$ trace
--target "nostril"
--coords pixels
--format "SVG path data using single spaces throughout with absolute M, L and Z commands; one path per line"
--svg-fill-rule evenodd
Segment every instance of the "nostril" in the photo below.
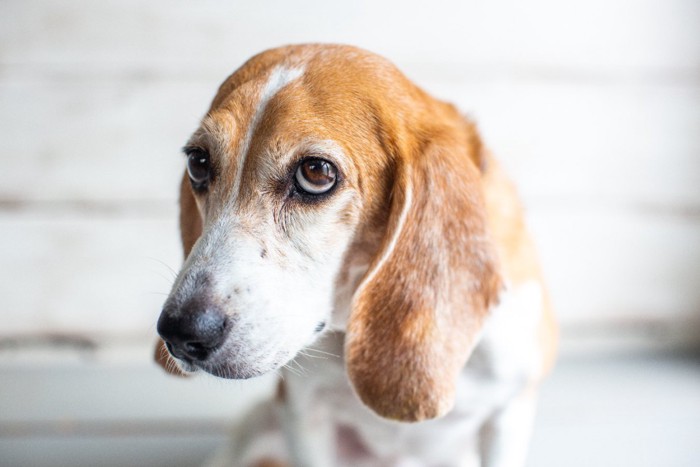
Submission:
M 196 352 L 200 351 L 208 350 L 203 344 L 195 342 L 188 342 L 184 344 L 184 346 L 185 350 L 189 352 Z
M 174 345 L 170 342 L 166 341 L 164 341 L 167 349 L 171 355 L 177 358 L 182 360 L 186 360 L 187 358 L 186 354 L 176 345 Z
M 314 330 L 315 333 L 319 333 L 324 329 L 326 325 L 325 321 L 323 321 L 318 323 Z
M 187 342 L 182 345 L 184 350 L 187 355 L 198 360 L 202 360 L 206 359 L 209 355 L 216 347 L 214 348 L 207 347 L 205 344 L 198 342 Z

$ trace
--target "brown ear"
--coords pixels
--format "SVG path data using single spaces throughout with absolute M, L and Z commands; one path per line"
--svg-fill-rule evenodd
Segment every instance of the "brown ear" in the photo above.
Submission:
M 180 189 L 180 227 L 181 239 L 183 247 L 184 257 L 187 258 L 194 244 L 202 233 L 202 219 L 195 200 L 187 173 L 185 173 L 182 179 Z
M 446 140 L 439 143 L 431 143 L 411 160 L 402 159 L 396 169 L 387 229 L 380 249 L 355 295 L 346 337 L 346 361 L 349 378 L 362 401 L 380 416 L 401 421 L 418 421 L 442 416 L 453 407 L 457 376 L 471 353 L 483 320 L 502 286 L 492 246 L 485 227 L 485 212 L 479 170 L 469 156 L 469 147 L 455 140 Z
M 190 184 L 187 174 L 185 173 L 181 182 L 180 191 L 180 221 L 181 239 L 183 247 L 184 257 L 187 257 L 197 239 L 201 236 L 202 228 L 202 222 Z M 179 376 L 187 376 L 187 374 L 182 372 L 171 356 L 162 340 L 158 339 L 154 352 L 154 360 L 169 373 Z
M 163 340 L 159 338 L 155 346 L 154 357 L 155 362 L 167 372 L 173 375 L 184 377 L 190 376 L 182 371 L 181 371 L 177 364 L 168 351 Z

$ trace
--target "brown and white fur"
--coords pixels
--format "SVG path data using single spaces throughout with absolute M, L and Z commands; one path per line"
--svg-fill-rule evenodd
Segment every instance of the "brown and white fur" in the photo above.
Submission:
M 251 413 L 224 459 L 234 465 L 357 466 L 523 466 L 533 420 L 536 388 L 553 363 L 557 332 L 535 253 L 515 190 L 480 140 L 474 125 L 453 106 L 426 95 L 384 58 L 350 46 L 301 45 L 270 50 L 253 57 L 223 83 L 200 126 L 188 143 L 210 157 L 212 176 L 206 190 L 194 190 L 186 172 L 181 185 L 181 233 L 186 258 L 160 318 L 185 319 L 212 308 L 225 315 L 225 336 L 206 358 L 173 361 L 161 341 L 155 355 L 164 366 L 175 372 L 202 370 L 217 376 L 241 379 L 276 371 L 282 375 L 278 397 Z M 330 161 L 338 170 L 337 185 L 325 196 L 304 199 L 293 192 L 295 168 L 308 155 Z M 311 345 L 328 357 L 303 363 L 304 373 L 286 365 L 293 359 L 302 360 Z

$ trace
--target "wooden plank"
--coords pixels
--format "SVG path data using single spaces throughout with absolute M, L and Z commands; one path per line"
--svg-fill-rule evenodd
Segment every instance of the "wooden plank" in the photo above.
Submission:
M 572 329 L 584 329 L 588 325 L 599 331 L 605 327 L 634 328 L 640 333 L 653 333 L 655 326 L 667 323 L 699 325 L 697 315 L 700 308 L 700 236 L 700 216 L 685 217 L 631 210 L 616 206 L 604 207 L 596 205 L 569 205 L 564 201 L 548 205 L 533 206 L 528 211 L 531 228 L 539 248 L 545 271 L 558 315 L 563 325 Z
M 700 184 L 700 83 L 699 3 L 693 0 L 594 1 L 573 5 L 551 0 L 474 2 L 436 1 L 426 16 L 424 3 L 410 0 L 399 8 L 389 1 L 266 3 L 264 7 L 240 4 L 76 0 L 57 3 L 46 0 L 13 0 L 0 3 L 0 117 L 5 153 L 0 174 L 1 292 L 7 300 L 1 334 L 47 331 L 118 334 L 151 333 L 163 296 L 170 284 L 167 270 L 148 258 L 156 257 L 176 269 L 180 262 L 175 221 L 175 192 L 184 161 L 178 152 L 206 108 L 220 81 L 254 52 L 287 42 L 326 41 L 355 43 L 389 56 L 423 87 L 475 116 L 486 139 L 521 187 L 550 278 L 556 303 L 565 326 L 690 320 L 700 307 L 698 287 Z
M 155 321 L 181 261 L 173 206 L 162 219 L 127 215 L 85 216 L 68 213 L 53 216 L 28 213 L 0 214 L 3 241 L 0 245 L 0 294 L 5 302 L 1 335 L 49 331 L 95 335 L 155 335 Z M 530 206 L 529 217 L 539 246 L 560 319 L 565 326 L 589 323 L 637 326 L 662 320 L 681 322 L 694 319 L 700 306 L 700 269 L 700 220 L 599 207 L 595 205 L 573 206 L 562 204 Z
M 400 8 L 391 0 L 366 0 L 348 3 L 311 0 L 292 3 L 281 0 L 272 0 L 259 5 L 239 3 L 110 0 L 97 3 L 86 0 L 74 0 L 57 3 L 46 0 L 3 1 L 0 23 L 0 55 L 4 63 L 21 64 L 44 63 L 97 64 L 107 70 L 140 69 L 158 69 L 164 63 L 178 63 L 190 67 L 215 61 L 229 67 L 268 47 L 295 42 L 339 42 L 356 44 L 384 54 L 401 63 L 460 63 L 518 67 L 525 63 L 555 69 L 591 69 L 619 73 L 668 73 L 682 76 L 697 72 L 700 58 L 697 24 L 700 17 L 700 7 L 695 0 L 670 0 L 662 2 L 651 0 L 595 0 L 573 4 L 554 0 L 467 2 L 452 0 L 435 0 L 428 6 L 417 0 L 403 1 Z
M 171 85 L 166 83 L 157 85 L 111 82 L 106 85 L 101 83 L 40 84 L 0 84 L 0 123 L 4 133 L 13 136 L 6 140 L 5 155 L 5 168 L 0 176 L 0 196 L 6 199 L 89 199 L 173 199 L 186 161 L 179 150 L 197 125 L 216 89 L 216 85 L 209 86 Z
M 90 425 L 98 425 L 94 435 L 100 432 L 99 425 L 111 425 L 113 435 L 120 435 L 119 422 L 140 426 L 154 425 L 151 429 L 168 431 L 167 424 L 188 418 L 201 426 L 217 427 L 241 417 L 246 408 L 273 392 L 276 375 L 272 374 L 245 382 L 209 378 L 205 376 L 186 379 L 170 376 L 155 365 L 151 358 L 151 348 L 140 346 L 141 353 L 119 365 L 111 364 L 98 357 L 77 362 L 65 361 L 24 364 L 24 366 L 0 365 L 0 375 L 3 381 L 0 393 L 0 437 L 30 435 L 32 430 L 47 435 L 88 436 Z M 186 430 L 170 427 L 173 435 L 185 434 Z M 208 392 L 209 397 L 195 397 L 203 391 Z
M 697 208 L 700 202 L 700 117 L 700 87 L 630 85 L 626 86 L 611 86 L 528 83 L 503 85 L 481 84 L 449 85 L 427 85 L 439 96 L 453 101 L 475 117 L 484 134 L 485 141 L 505 164 L 526 197 L 561 197 L 583 202 L 614 203 L 618 202 L 659 206 L 681 205 Z
M 473 114 L 483 131 L 485 140 L 505 163 L 526 197 L 555 197 L 664 206 L 700 206 L 700 108 L 700 87 L 650 85 L 620 86 L 570 84 L 551 85 L 539 83 L 503 84 L 478 81 L 461 83 L 428 80 L 422 84 L 434 94 L 457 103 L 464 111 Z M 11 200 L 74 199 L 172 199 L 185 161 L 178 150 L 193 131 L 219 83 L 209 82 L 177 83 L 164 82 L 142 83 L 112 81 L 104 83 L 0 84 L 0 125 L 10 138 L 5 140 L 4 170 L 0 172 L 0 197 Z
M 50 216 L 28 213 L 14 214 L 0 213 L 0 229 L 4 234 L 0 245 L 1 282 L 0 291 L 4 301 L 1 335 L 47 332 L 94 335 L 109 334 L 155 335 L 155 323 L 174 276 L 181 263 L 174 209 L 170 209 L 169 217 L 157 219 L 123 216 L 82 215 L 73 213 Z

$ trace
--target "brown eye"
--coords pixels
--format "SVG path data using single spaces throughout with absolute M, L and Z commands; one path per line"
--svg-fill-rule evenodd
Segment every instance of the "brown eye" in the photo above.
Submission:
M 326 193 L 335 185 L 337 178 L 337 169 L 333 164 L 325 160 L 316 158 L 304 159 L 297 169 L 295 176 L 296 181 L 299 188 L 306 193 L 316 195 Z

